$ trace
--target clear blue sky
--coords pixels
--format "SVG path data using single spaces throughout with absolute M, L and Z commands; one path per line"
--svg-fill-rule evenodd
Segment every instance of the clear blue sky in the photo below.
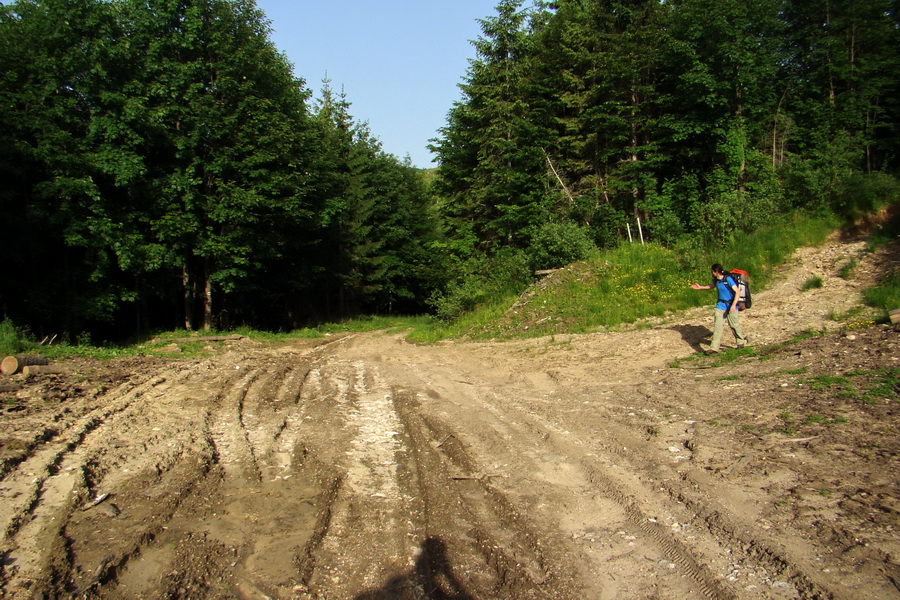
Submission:
M 461 99 L 459 86 L 476 51 L 470 42 L 482 35 L 478 19 L 495 16 L 497 0 L 255 0 L 271 22 L 273 43 L 284 52 L 294 66 L 295 75 L 303 79 L 316 96 L 326 73 L 335 92 L 344 91 L 351 104 L 350 113 L 358 123 L 368 121 L 371 133 L 382 142 L 383 149 L 401 159 L 409 154 L 414 165 L 421 168 L 433 167 L 433 156 L 426 146 L 446 122 L 446 116 L 454 101 Z

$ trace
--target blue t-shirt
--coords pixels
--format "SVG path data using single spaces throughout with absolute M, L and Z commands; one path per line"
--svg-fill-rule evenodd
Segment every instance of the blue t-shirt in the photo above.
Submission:
M 718 299 L 716 306 L 716 309 L 729 310 L 734 297 L 734 290 L 731 288 L 737 284 L 731 276 L 727 276 L 720 280 L 714 277 L 714 283 L 717 289 Z

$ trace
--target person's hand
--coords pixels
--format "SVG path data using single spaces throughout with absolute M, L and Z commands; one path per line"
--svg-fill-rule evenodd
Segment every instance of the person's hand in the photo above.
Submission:
M 697 290 L 701 289 L 701 285 L 695 283 L 690 285 L 690 287 L 695 290 Z

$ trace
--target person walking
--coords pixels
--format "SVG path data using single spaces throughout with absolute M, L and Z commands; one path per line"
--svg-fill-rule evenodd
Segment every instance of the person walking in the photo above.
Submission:
M 738 349 L 746 346 L 748 342 L 741 329 L 739 318 L 738 302 L 739 298 L 739 289 L 732 275 L 727 275 L 722 265 L 716 263 L 711 266 L 712 281 L 710 285 L 691 284 L 692 289 L 698 290 L 717 289 L 717 301 L 714 311 L 714 326 L 712 340 L 709 353 L 720 353 L 720 346 L 725 322 L 727 322 L 735 337 Z

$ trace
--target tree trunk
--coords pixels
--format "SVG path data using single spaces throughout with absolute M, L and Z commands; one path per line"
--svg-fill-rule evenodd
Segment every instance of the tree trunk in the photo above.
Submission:
M 184 328 L 188 331 L 192 331 L 193 313 L 193 296 L 191 288 L 192 284 L 186 261 L 182 264 L 183 303 L 184 301 Z
M 209 270 L 209 262 L 207 258 L 204 270 L 204 287 L 203 310 L 203 330 L 209 332 L 212 328 L 212 323 L 213 305 L 211 280 Z

